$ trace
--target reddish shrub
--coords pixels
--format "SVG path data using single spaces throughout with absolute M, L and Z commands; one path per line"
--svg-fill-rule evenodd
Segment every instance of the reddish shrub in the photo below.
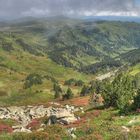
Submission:
M 85 96 L 87 97 L 79 97 L 71 99 L 67 101 L 63 101 L 59 103 L 62 104 L 68 104 L 76 106 L 81 106 L 79 107 L 84 106 L 85 106 L 89 104 L 89 102 L 90 96 Z
M 4 133 L 2 132 L 8 133 L 12 133 L 13 131 L 13 130 L 10 126 L 6 125 L 0 124 L 0 133 Z
M 38 127 L 39 129 L 40 123 L 38 120 L 34 119 L 35 120 L 31 120 L 33 121 L 27 125 L 27 128 L 31 128 L 33 130 L 37 129 Z
M 95 110 L 92 112 L 87 112 L 85 116 L 87 119 L 90 118 L 94 119 L 92 118 L 97 117 L 101 114 L 101 111 L 99 110 Z
M 140 113 L 140 108 L 135 111 L 138 113 Z
M 96 132 L 94 135 L 95 139 L 99 140 L 103 140 L 103 138 L 100 134 Z
M 95 110 L 93 113 L 93 116 L 98 117 L 99 116 L 101 112 L 99 110 Z

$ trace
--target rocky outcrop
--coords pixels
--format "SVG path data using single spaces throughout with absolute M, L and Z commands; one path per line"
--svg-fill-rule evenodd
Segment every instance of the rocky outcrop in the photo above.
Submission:
M 27 125 L 32 122 L 32 120 L 40 118 L 47 116 L 47 117 L 51 118 L 51 116 L 55 117 L 57 121 L 57 123 L 66 124 L 72 123 L 76 121 L 77 121 L 77 119 L 74 115 L 73 113 L 76 111 L 78 111 L 78 108 L 76 108 L 73 106 L 66 105 L 66 106 L 59 108 L 49 107 L 47 108 L 42 105 L 40 106 L 21 106 L 19 107 L 15 106 L 4 108 L 1 107 L 0 110 L 0 119 L 12 119 L 18 121 L 20 125 L 18 126 L 13 126 L 14 133 L 15 132 L 25 132 L 29 133 L 32 131 L 26 128 Z M 52 120 L 49 120 L 49 126 L 52 122 Z
M 77 139 L 77 136 L 75 134 L 76 128 L 69 128 L 68 131 L 68 133 L 72 139 Z

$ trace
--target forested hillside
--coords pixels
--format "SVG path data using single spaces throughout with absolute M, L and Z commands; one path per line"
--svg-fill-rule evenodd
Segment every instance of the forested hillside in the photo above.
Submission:
M 55 62 L 60 65 L 73 68 L 80 71 L 86 72 L 86 73 L 95 71 L 93 72 L 95 73 L 103 69 L 121 66 L 122 61 L 118 63 L 118 58 L 126 60 L 127 56 L 132 54 L 134 50 L 140 47 L 140 24 L 132 22 L 106 21 L 100 21 L 96 22 L 80 20 L 77 20 L 65 18 L 59 19 L 51 18 L 47 20 L 45 19 L 25 19 L 22 21 L 13 22 L 10 24 L 2 24 L 0 29 L 1 31 L 0 35 L 1 37 L 1 49 L 10 53 L 14 51 L 28 52 L 30 54 L 37 56 L 47 56 Z M 90 70 L 92 66 L 96 69 Z M 139 54 L 139 52 L 136 53 Z
M 28 99 L 34 101 L 32 102 L 36 102 L 39 96 L 42 102 L 47 99 L 52 98 L 52 94 L 45 94 L 51 92 L 52 93 L 53 84 L 57 82 L 63 89 L 65 92 L 67 89 L 67 85 L 63 84 L 68 80 L 73 79 L 78 82 L 73 85 L 78 85 L 79 85 L 79 81 L 86 84 L 94 79 L 96 74 L 100 74 L 108 72 L 117 70 L 127 65 L 131 65 L 130 72 L 133 75 L 138 73 L 139 71 L 136 65 L 139 65 L 140 33 L 140 24 L 131 22 L 107 21 L 95 21 L 97 22 L 82 20 L 78 20 L 61 17 L 60 18 L 38 19 L 33 18 L 29 19 L 24 19 L 10 22 L 6 23 L 0 23 L 0 77 L 1 75 L 0 85 L 2 93 L 5 92 L 7 96 L 2 98 L 2 103 L 6 101 L 9 102 L 9 99 L 14 98 L 14 103 L 18 102 L 22 96 L 17 93 L 24 93 L 22 100 L 28 96 L 26 93 L 30 92 L 33 93 L 37 92 L 36 96 L 33 100 L 32 96 Z M 41 84 L 32 83 L 32 77 L 31 80 L 31 84 L 26 78 L 31 75 L 39 75 L 39 81 L 42 80 Z M 79 86 L 75 86 L 74 93 L 80 92 L 81 88 Z M 26 86 L 32 87 L 32 90 L 29 90 Z M 44 94 L 44 98 L 40 93 Z

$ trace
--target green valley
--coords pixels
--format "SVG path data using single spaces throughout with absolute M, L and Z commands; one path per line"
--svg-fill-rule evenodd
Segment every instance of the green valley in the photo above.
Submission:
M 25 18 L 13 21 L 8 21 L 0 24 L 0 111 L 0 140 L 68 140 L 72 139 L 83 140 L 126 140 L 124 139 L 136 140 L 140 139 L 139 131 L 140 117 L 139 111 L 140 92 L 139 88 L 140 82 L 140 23 L 133 22 L 111 21 L 98 20 L 96 21 L 91 20 L 75 19 L 63 17 L 54 17 L 50 18 Z

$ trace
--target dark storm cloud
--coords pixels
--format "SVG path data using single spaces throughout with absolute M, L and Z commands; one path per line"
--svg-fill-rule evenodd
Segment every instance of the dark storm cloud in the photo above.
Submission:
M 78 16 L 107 15 L 121 15 L 138 16 L 139 14 L 139 7 L 135 5 L 135 0 L 0 0 L 0 17 L 5 17 L 12 18 L 26 16 L 46 16 L 59 15 Z

